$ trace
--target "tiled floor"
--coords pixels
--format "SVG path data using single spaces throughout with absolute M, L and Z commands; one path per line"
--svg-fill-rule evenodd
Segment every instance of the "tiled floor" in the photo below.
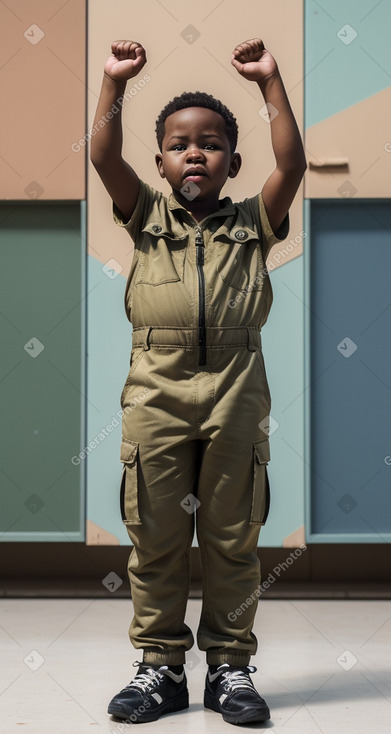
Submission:
M 283 734 L 387 734 L 391 731 L 391 606 L 389 601 L 270 601 L 259 602 L 254 631 L 258 639 L 258 652 L 250 661 L 259 668 L 252 676 L 255 685 L 268 702 L 273 718 L 267 723 L 238 727 L 242 729 L 268 729 Z M 106 714 L 108 700 L 132 678 L 136 671 L 131 664 L 142 657 L 128 642 L 127 630 L 132 614 L 131 600 L 112 599 L 37 600 L 0 600 L 0 733 L 5 734 L 20 731 L 30 734 L 85 734 L 96 731 L 111 734 L 129 732 L 134 724 L 124 724 Z M 185 711 L 166 715 L 155 722 L 137 725 L 137 733 L 179 731 L 184 734 L 234 731 L 233 725 L 224 722 L 220 715 L 203 708 L 203 690 L 206 668 L 204 654 L 195 647 L 188 653 L 187 674 L 191 707 Z M 192 599 L 188 603 L 186 620 L 195 634 L 202 602 Z

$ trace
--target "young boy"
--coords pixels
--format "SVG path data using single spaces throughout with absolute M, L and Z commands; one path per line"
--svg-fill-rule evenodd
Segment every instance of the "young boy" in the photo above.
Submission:
M 260 193 L 239 203 L 218 196 L 227 178 L 237 176 L 242 161 L 236 149 L 237 125 L 232 113 L 218 100 L 204 93 L 185 93 L 171 101 L 158 116 L 156 131 L 160 152 L 156 156 L 158 172 L 173 188 L 168 198 L 144 183 L 121 155 L 122 135 L 120 110 L 103 126 L 97 124 L 123 97 L 127 80 L 138 75 L 146 62 L 145 49 L 135 41 L 116 41 L 104 69 L 104 77 L 94 123 L 98 131 L 91 141 L 91 160 L 113 201 L 113 220 L 128 231 L 136 245 L 125 292 L 125 309 L 133 328 L 130 368 L 121 396 L 123 415 L 121 454 L 123 469 L 120 492 L 122 517 L 133 545 L 128 568 L 135 614 L 128 632 L 134 648 L 143 648 L 143 659 L 133 680 L 110 701 L 108 713 L 133 722 L 155 721 L 161 714 L 189 707 L 184 662 L 195 638 L 184 621 L 189 585 L 189 558 L 195 523 L 203 567 L 203 603 L 197 635 L 198 648 L 206 653 L 207 671 L 203 706 L 222 714 L 224 720 L 233 724 L 269 720 L 270 711 L 249 677 L 257 668 L 248 664 L 258 645 L 252 630 L 259 595 L 260 567 L 257 555 L 258 536 L 269 510 L 269 486 L 266 466 L 270 458 L 267 424 L 271 403 L 259 334 L 271 307 L 272 291 L 265 264 L 271 245 L 286 238 L 289 228 L 289 210 L 307 165 L 300 136 L 275 60 L 257 37 L 236 46 L 230 62 L 244 78 L 257 83 L 269 108 L 271 136 L 276 165 Z

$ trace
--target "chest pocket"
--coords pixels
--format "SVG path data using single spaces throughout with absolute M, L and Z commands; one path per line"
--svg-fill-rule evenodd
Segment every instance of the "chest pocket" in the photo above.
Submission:
M 157 223 L 149 223 L 142 229 L 143 237 L 140 247 L 140 256 L 134 283 L 151 285 L 155 286 L 183 280 L 184 267 L 188 236 L 177 237 L 169 230 Z
M 221 278 L 226 284 L 239 291 L 245 290 L 249 291 L 253 290 L 261 291 L 266 273 L 258 233 L 248 225 L 234 227 L 230 230 L 217 232 L 213 239 L 214 240 L 213 249 L 216 260 L 216 268 Z

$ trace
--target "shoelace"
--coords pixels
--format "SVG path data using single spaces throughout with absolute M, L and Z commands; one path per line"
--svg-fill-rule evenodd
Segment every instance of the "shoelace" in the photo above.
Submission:
M 137 673 L 134 679 L 128 684 L 127 688 L 131 687 L 135 687 L 143 692 L 145 692 L 155 684 L 160 683 L 164 679 L 164 675 L 160 672 L 168 669 L 168 665 L 162 666 L 157 670 L 151 667 L 146 669 L 145 673 Z M 138 665 L 140 664 L 137 660 L 133 665 Z
M 224 678 L 224 688 L 228 691 L 246 688 L 249 689 L 254 690 L 254 687 L 252 683 L 248 678 L 245 672 L 241 670 L 229 670 L 222 673 L 222 678 Z M 254 666 L 247 666 L 250 673 L 256 672 L 257 668 Z M 228 664 L 222 664 L 221 668 L 227 665 L 229 668 Z

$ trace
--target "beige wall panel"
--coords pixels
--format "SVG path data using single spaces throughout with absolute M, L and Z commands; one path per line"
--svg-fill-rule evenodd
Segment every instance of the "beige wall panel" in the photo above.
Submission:
M 96 524 L 90 520 L 86 520 L 86 545 L 99 545 L 103 546 L 112 545 L 119 545 L 119 539 L 115 536 L 103 528 L 100 527 Z
M 310 198 L 320 198 L 357 197 L 362 198 L 391 197 L 391 136 L 390 131 L 391 87 L 382 91 L 307 129 L 305 135 L 306 160 L 310 163 L 305 176 L 305 197 Z M 348 162 L 345 166 L 333 166 L 313 167 L 323 162 L 331 162 L 335 159 Z
M 1 43 L 0 54 L 0 82 L 3 107 L 1 118 L 0 199 L 85 199 L 85 157 L 83 152 L 75 153 L 70 146 L 85 134 L 85 61 L 86 53 L 85 0 L 7 0 L 0 4 Z
M 147 63 L 139 77 L 128 82 L 127 91 L 134 89 L 134 94 L 123 107 L 124 139 L 123 154 L 142 179 L 167 195 L 170 190 L 157 173 L 153 155 L 158 151 L 154 130 L 156 117 L 168 101 L 184 91 L 205 91 L 219 98 L 234 112 L 239 126 L 238 150 L 243 157 L 243 167 L 236 179 L 228 181 L 221 194 L 240 200 L 258 193 L 275 166 L 270 137 L 270 127 L 258 113 L 264 102 L 257 85 L 241 78 L 230 62 L 232 49 L 242 41 L 259 35 L 277 60 L 300 130 L 303 129 L 302 109 L 303 105 L 303 34 L 302 0 L 249 0 L 242 6 L 235 0 L 199 0 L 195 3 L 172 0 L 161 3 L 156 0 L 139 1 L 135 0 L 93 0 L 89 5 L 89 32 L 88 129 L 92 126 L 105 62 L 110 53 L 110 45 L 113 40 L 128 38 L 141 42 L 147 50 Z M 113 257 L 123 268 L 122 275 L 127 275 L 131 262 L 133 247 L 129 236 L 114 224 L 111 217 L 111 201 L 93 167 L 89 163 L 89 253 L 104 263 Z M 302 186 L 291 209 L 291 228 L 289 236 L 283 245 L 275 245 L 270 254 L 270 258 L 302 230 Z M 273 263 L 274 267 L 284 264 L 303 252 L 300 242 Z M 152 78 L 138 92 L 134 86 L 146 73 Z
M 297 548 L 305 545 L 305 527 L 303 524 L 289 535 L 285 537 L 283 541 L 282 546 L 288 548 L 292 547 Z

